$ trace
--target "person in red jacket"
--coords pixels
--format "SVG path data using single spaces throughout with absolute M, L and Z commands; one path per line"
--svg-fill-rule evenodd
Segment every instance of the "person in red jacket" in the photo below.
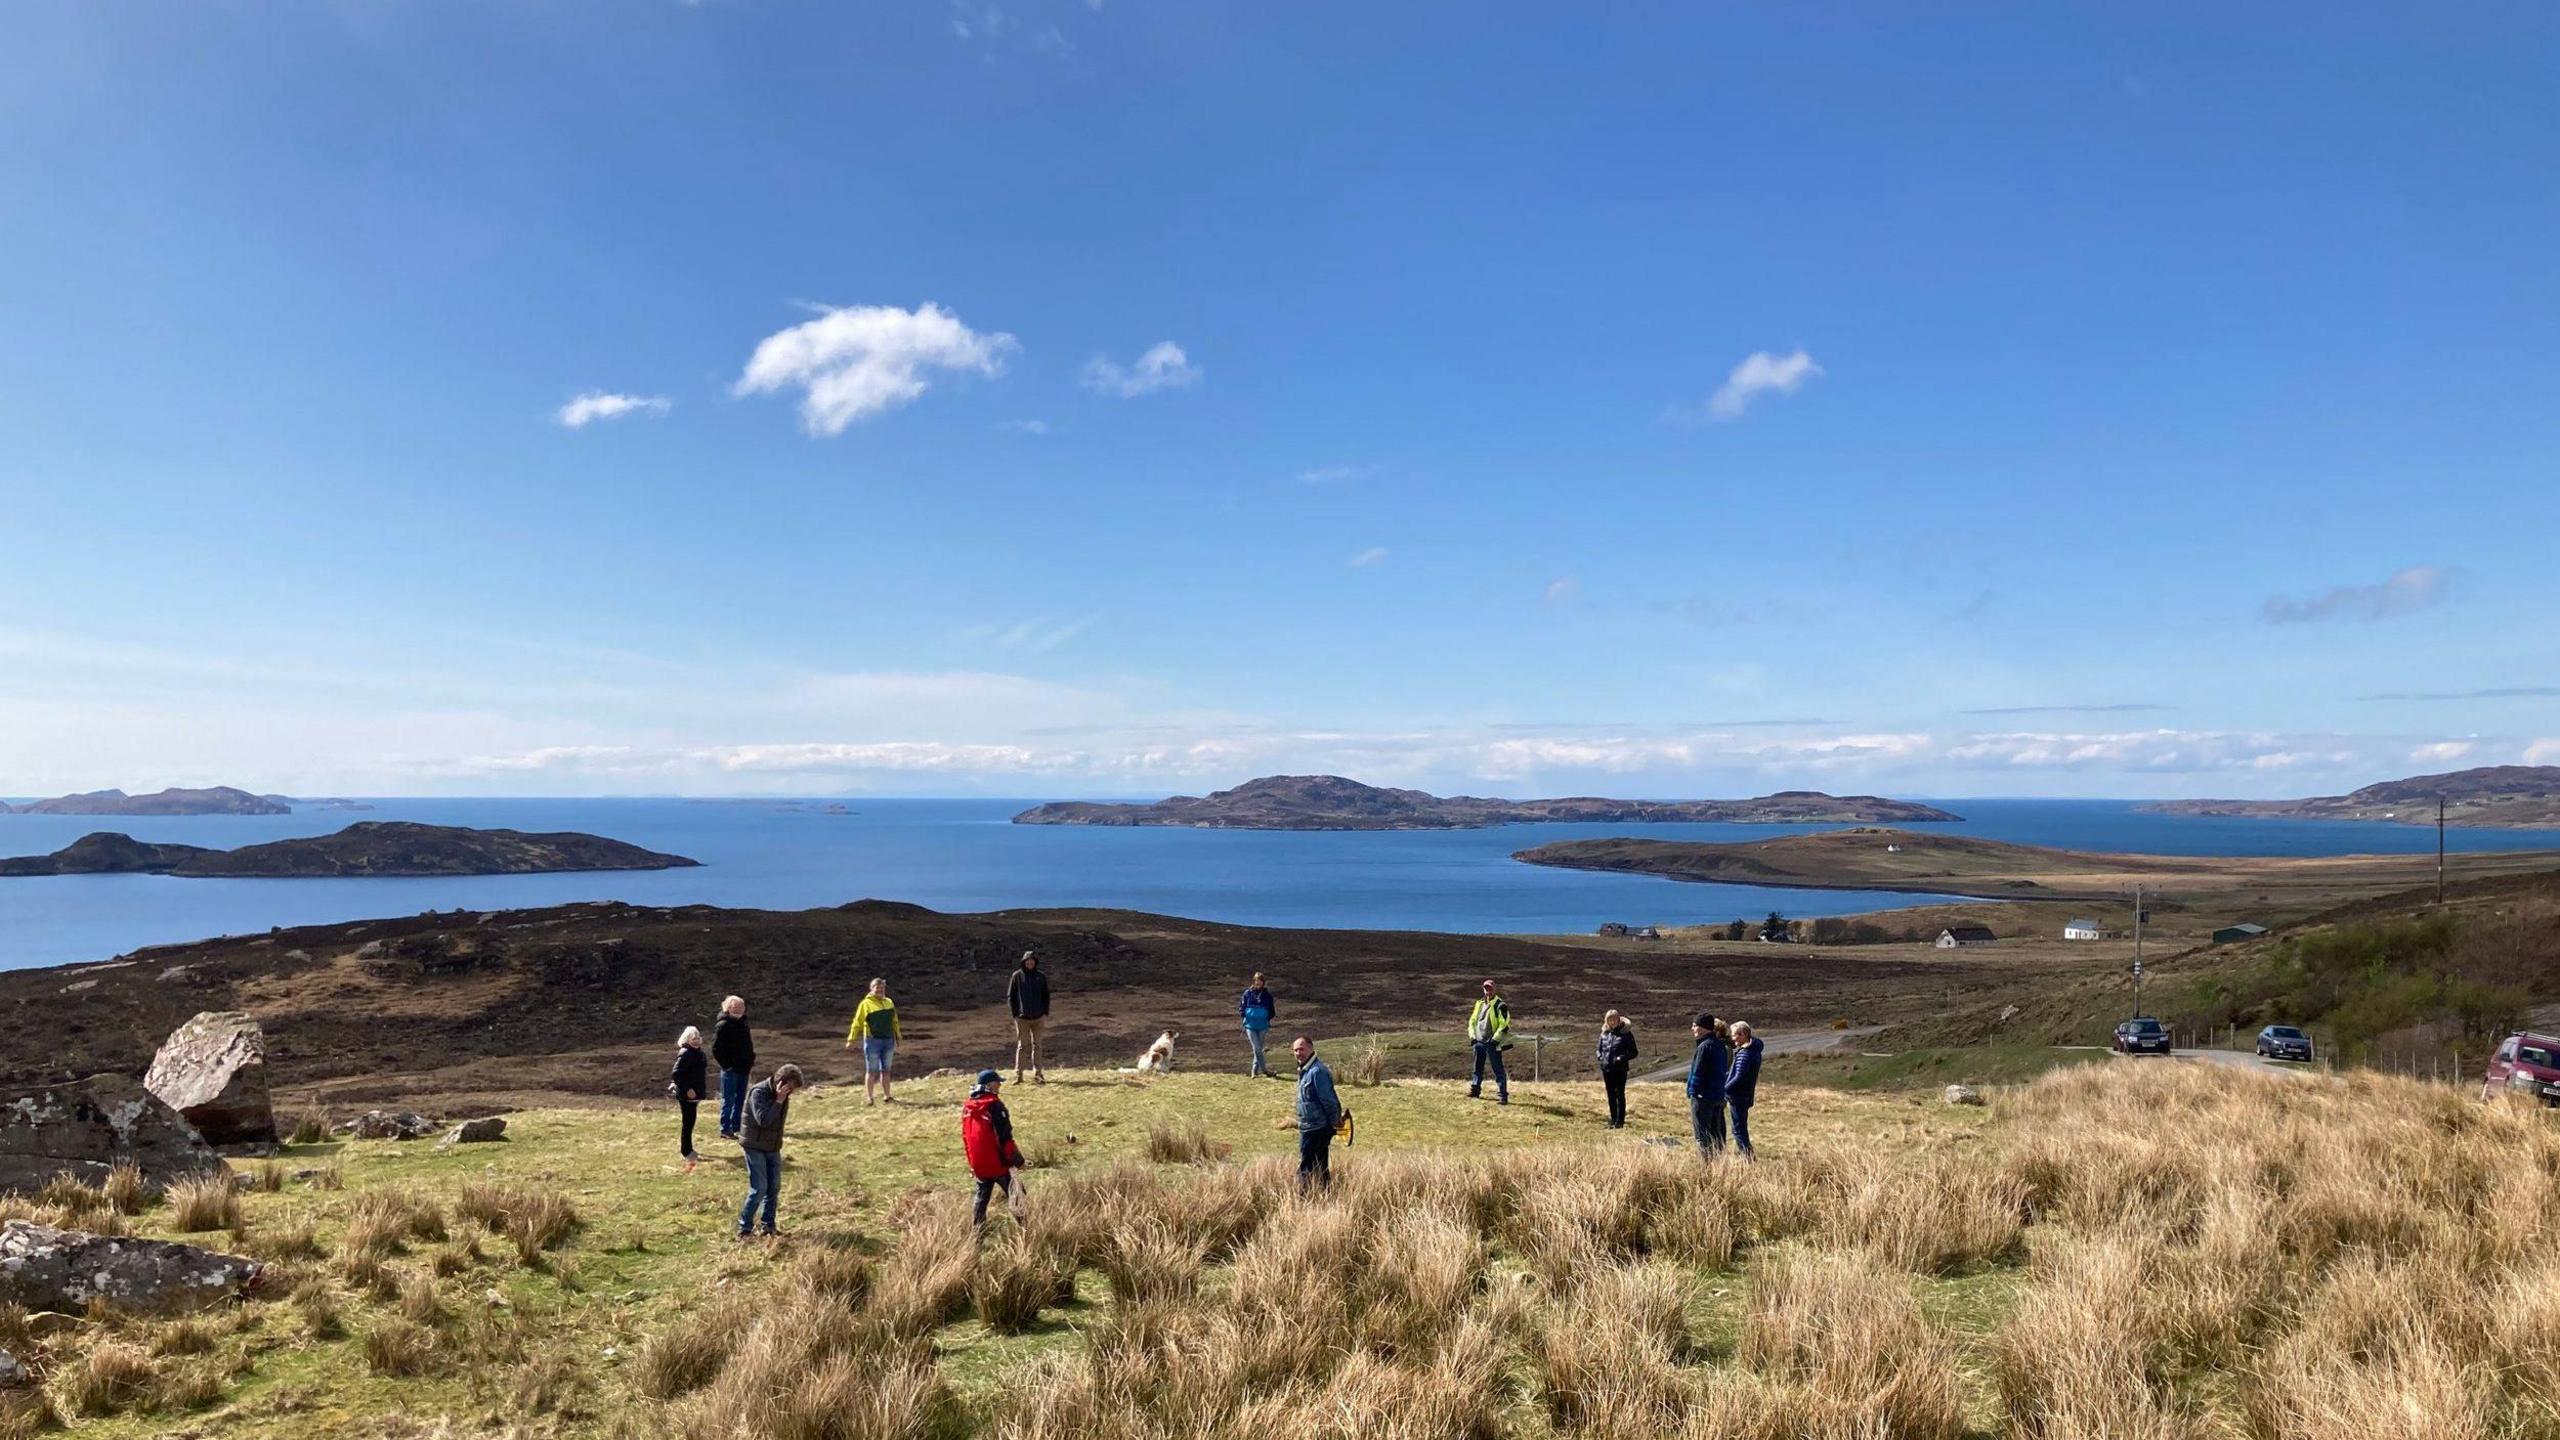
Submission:
M 1025 1161 L 1013 1135 L 1009 1113 L 1001 1097 L 1002 1075 L 993 1069 L 980 1071 L 975 1089 L 962 1107 L 961 1129 L 965 1156 L 977 1183 L 973 1220 L 982 1228 L 990 1196 L 1001 1188 L 1009 1200 L 1015 1197 L 1018 1178 Z

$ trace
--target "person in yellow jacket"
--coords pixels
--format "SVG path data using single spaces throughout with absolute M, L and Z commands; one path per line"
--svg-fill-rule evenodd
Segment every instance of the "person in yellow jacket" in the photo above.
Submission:
M 1492 979 L 1482 981 L 1482 997 L 1472 1008 L 1468 1023 L 1468 1034 L 1474 1053 L 1473 1081 L 1468 1092 L 1469 1098 L 1479 1098 L 1487 1069 L 1491 1070 L 1497 1089 L 1498 1103 L 1508 1105 L 1507 1078 L 1502 1051 L 1508 1047 L 1511 1022 L 1509 1007 Z
M 895 1047 L 900 1034 L 895 1004 L 888 994 L 885 980 L 874 978 L 857 1007 L 845 1043 L 848 1049 L 860 1043 L 864 1059 L 866 1107 L 874 1103 L 873 1094 L 876 1085 L 879 1103 L 894 1103 L 891 1094 L 891 1073 Z

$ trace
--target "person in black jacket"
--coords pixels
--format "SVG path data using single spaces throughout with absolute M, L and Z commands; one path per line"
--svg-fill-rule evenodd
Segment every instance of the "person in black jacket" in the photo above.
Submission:
M 1042 1030 L 1050 1010 L 1049 978 L 1042 972 L 1037 951 L 1025 951 L 1008 984 L 1008 1005 L 1015 1027 L 1016 1049 L 1014 1081 L 1021 1082 L 1027 1060 L 1034 1084 L 1045 1083 L 1040 1051 Z
M 1613 1129 L 1624 1128 L 1626 1107 L 1626 1088 L 1631 1064 L 1637 1055 L 1638 1049 L 1631 1025 L 1619 1011 L 1612 1009 L 1605 1013 L 1597 1044 L 1597 1061 L 1603 1082 L 1609 1117 L 1608 1126 Z
M 1716 1017 L 1702 1011 L 1692 1023 L 1696 1043 L 1687 1078 L 1687 1092 L 1692 1112 L 1694 1138 L 1702 1153 L 1711 1155 L 1725 1148 L 1725 1096 L 1730 1056 Z
M 1731 1139 L 1736 1152 L 1747 1158 L 1753 1154 L 1748 1124 L 1748 1113 L 1756 1099 L 1756 1084 L 1761 1068 L 1763 1044 L 1754 1034 L 1748 1022 L 1736 1020 L 1730 1027 L 1733 1049 L 1726 1087 L 1726 1099 L 1731 1119 Z
M 692 1173 L 699 1161 L 693 1143 L 698 1107 L 707 1090 L 707 1058 L 703 1049 L 703 1038 L 697 1026 L 687 1026 L 680 1034 L 676 1055 L 669 1079 L 669 1094 L 680 1105 L 680 1151 L 686 1174 Z
M 751 1033 L 745 1018 L 746 1003 L 741 996 L 731 995 L 723 1000 L 721 1017 L 716 1021 L 710 1056 L 721 1072 L 720 1136 L 724 1139 L 738 1139 L 742 1104 L 748 1088 L 749 1077 L 756 1059 Z
M 791 1097 L 802 1085 L 802 1073 L 796 1065 L 785 1064 L 777 1068 L 771 1077 L 751 1089 L 742 1105 L 740 1141 L 751 1186 L 739 1214 L 737 1235 L 740 1240 L 748 1239 L 760 1208 L 762 1236 L 780 1238 L 776 1222 L 784 1131 Z

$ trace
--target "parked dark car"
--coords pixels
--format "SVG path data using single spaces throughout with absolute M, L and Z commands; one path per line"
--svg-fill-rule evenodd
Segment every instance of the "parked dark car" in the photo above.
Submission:
M 2166 1055 L 2172 1052 L 2170 1033 L 2158 1019 L 2149 1017 L 2134 1017 L 2116 1027 L 2112 1047 L 2117 1053 L 2128 1054 L 2148 1053 Z
M 2492 1055 L 2484 1083 L 2483 1100 L 2493 1098 L 2501 1092 L 2538 1099 L 2545 1105 L 2560 1105 L 2560 1038 L 2527 1032 L 2507 1037 Z
M 2256 1053 L 2263 1058 L 2309 1062 L 2313 1057 L 2312 1043 L 2307 1034 L 2295 1027 L 2280 1025 L 2267 1025 L 2257 1036 Z

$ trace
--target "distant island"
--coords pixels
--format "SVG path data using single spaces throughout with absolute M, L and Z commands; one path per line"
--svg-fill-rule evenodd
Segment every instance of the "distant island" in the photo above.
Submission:
M 2444 801 L 2447 824 L 2480 827 L 2560 827 L 2560 766 L 2494 766 L 2380 782 L 2345 795 L 2289 800 L 2180 800 L 2153 802 L 2139 807 L 2144 812 L 2193 816 L 2361 820 L 2433 825 L 2439 798 Z
M 1441 797 L 1415 790 L 1375 787 L 1337 776 L 1275 776 L 1256 779 L 1204 797 L 1178 796 L 1152 803 L 1051 802 L 1015 815 L 1016 824 L 1343 831 L 1465 829 L 1538 822 L 1625 823 L 1916 823 L 1956 821 L 1962 817 L 1930 806 L 1870 796 L 1837 797 L 1814 791 L 1785 791 L 1749 800 L 1643 801 L 1582 797 L 1524 800 L 1464 796 Z
M 693 867 L 697 861 L 583 833 L 535 834 L 400 822 L 359 822 L 331 835 L 275 841 L 226 851 L 182 844 L 151 844 L 114 832 L 93 833 L 50 855 L 0 858 L 0 878 L 92 874 L 157 874 L 193 878 L 283 878 L 469 876 Z
M 262 796 L 231 787 L 219 786 L 199 789 L 171 788 L 147 795 L 130 795 L 120 789 L 108 789 L 39 800 L 13 807 L 0 802 L 0 813 L 88 816 L 284 815 L 292 813 L 292 805 L 281 796 Z

